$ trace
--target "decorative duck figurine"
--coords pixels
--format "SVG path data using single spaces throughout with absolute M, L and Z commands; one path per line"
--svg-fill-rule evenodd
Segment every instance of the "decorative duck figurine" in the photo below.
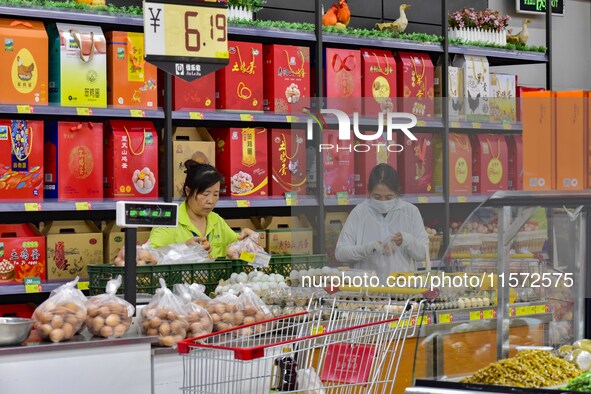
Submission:
M 389 30 L 393 33 L 403 33 L 406 29 L 408 25 L 408 20 L 406 15 L 405 10 L 412 6 L 408 4 L 401 4 L 399 9 L 400 11 L 400 15 L 398 19 L 393 22 L 387 23 L 380 23 L 376 24 L 376 28 L 380 30 Z
M 532 22 L 528 19 L 524 19 L 522 25 L 522 30 L 518 33 L 514 35 L 508 35 L 507 38 L 507 43 L 522 44 L 526 45 L 529 38 L 529 31 L 527 27 L 527 25 Z

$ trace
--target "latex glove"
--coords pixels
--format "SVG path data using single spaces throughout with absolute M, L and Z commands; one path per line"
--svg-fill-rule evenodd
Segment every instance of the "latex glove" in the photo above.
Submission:
M 383 254 L 388 256 L 393 254 L 397 248 L 396 243 L 392 240 L 391 240 L 388 242 L 383 244 L 383 248 L 382 252 Z
M 381 242 L 377 241 L 374 241 L 367 245 L 366 244 L 365 251 L 367 256 L 372 255 L 383 248 Z
M 403 237 L 401 233 L 399 232 L 395 234 L 394 234 L 391 239 L 397 246 L 401 246 L 403 242 Z

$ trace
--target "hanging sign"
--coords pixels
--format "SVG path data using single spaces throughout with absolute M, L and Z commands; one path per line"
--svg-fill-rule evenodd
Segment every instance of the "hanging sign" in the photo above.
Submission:
M 516 0 L 516 4 L 517 12 L 521 13 L 540 14 L 546 14 L 546 3 L 550 0 Z M 553 15 L 564 16 L 564 0 L 551 0 L 552 6 L 552 11 Z
M 215 71 L 229 64 L 227 21 L 227 4 L 208 1 L 198 1 L 169 0 L 162 2 L 155 2 L 145 1 L 143 6 L 145 59 L 164 71 L 189 82 Z

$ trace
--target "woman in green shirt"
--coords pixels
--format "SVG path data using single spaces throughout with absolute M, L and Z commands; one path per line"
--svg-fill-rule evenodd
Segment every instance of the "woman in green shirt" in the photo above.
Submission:
M 243 229 L 240 234 L 236 234 L 219 215 L 213 212 L 219 198 L 222 177 L 214 167 L 208 164 L 202 164 L 189 159 L 185 164 L 186 177 L 183 188 L 186 200 L 180 205 L 178 215 L 178 226 L 174 228 L 154 228 L 151 232 L 149 241 L 151 247 L 156 248 L 177 243 L 184 243 L 188 245 L 201 244 L 209 253 L 212 258 L 226 257 L 226 249 L 228 245 L 255 233 L 252 229 Z

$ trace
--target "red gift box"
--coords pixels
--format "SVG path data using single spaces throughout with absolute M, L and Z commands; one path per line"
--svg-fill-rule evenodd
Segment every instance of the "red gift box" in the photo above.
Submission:
M 363 90 L 362 88 L 364 113 L 367 115 L 374 115 L 382 111 L 383 112 L 389 111 L 394 112 L 395 108 L 396 86 L 396 62 L 392 52 L 386 50 L 368 49 L 361 49 L 363 66 Z
M 216 72 L 216 87 L 217 109 L 223 109 L 238 110 L 259 111 L 263 111 L 263 48 L 262 44 L 245 42 L 228 41 L 229 64 Z
M 503 135 L 479 134 L 481 135 L 471 136 L 473 158 L 472 175 L 472 189 L 474 193 L 487 194 L 502 190 L 507 190 L 508 184 L 508 154 L 506 141 Z
M 434 116 L 434 68 L 431 60 L 428 54 L 411 52 L 398 52 L 397 57 L 397 90 L 400 100 L 397 107 L 399 111 L 404 112 L 411 113 L 419 117 L 430 117 Z
M 16 224 L 8 225 L 4 224 L 0 226 L 0 284 L 15 283 L 23 283 L 26 277 L 39 277 L 41 281 L 45 282 L 47 278 L 46 271 L 46 243 L 45 238 L 41 232 L 32 224 Z
M 341 110 L 351 116 L 354 112 L 361 113 L 361 98 L 362 94 L 361 83 L 361 52 L 358 50 L 349 50 L 343 49 L 327 48 L 325 52 L 326 54 L 325 64 L 326 70 L 326 90 L 327 104 L 328 108 Z
M 43 160 L 44 154 L 43 150 L 44 132 L 42 121 L 19 120 L 0 120 L 0 200 L 15 200 L 40 201 L 43 197 Z
M 287 113 L 300 112 L 302 106 L 306 106 L 310 96 L 310 49 L 306 47 L 279 45 L 264 45 L 264 74 L 266 78 L 264 85 L 264 110 L 280 113 Z
M 177 77 L 173 77 L 173 85 L 172 94 L 174 111 L 185 110 L 215 110 L 216 80 L 216 73 L 210 73 L 191 82 L 185 81 Z M 159 72 L 159 86 L 164 86 L 164 82 L 165 72 Z M 161 94 L 159 98 L 161 107 L 164 107 L 164 89 L 159 89 Z
M 400 148 L 394 145 L 397 141 L 387 141 L 385 134 L 367 145 L 367 141 L 357 141 L 358 144 L 364 144 L 370 147 L 369 149 L 365 147 L 360 149 L 354 153 L 355 171 L 355 182 L 356 194 L 365 195 L 368 193 L 367 184 L 371 170 L 377 165 L 385 162 L 395 169 L 397 169 L 397 165 L 399 152 L 396 151 Z M 396 133 L 394 133 L 394 137 L 396 140 Z M 367 152 L 360 150 L 367 150 Z
M 45 134 L 45 198 L 71 199 L 98 199 L 103 198 L 103 124 L 86 122 L 61 122 L 50 124 Z
M 429 193 L 433 192 L 433 135 L 430 133 L 414 133 L 418 141 L 411 140 L 405 137 L 402 143 L 400 144 L 404 146 L 404 150 L 398 154 L 398 172 L 402 181 L 402 193 L 412 194 Z
M 263 128 L 231 128 L 215 130 L 211 133 L 216 143 L 216 162 L 217 168 L 224 177 L 221 194 L 236 197 L 266 197 L 268 193 L 267 135 L 267 130 Z
M 451 133 L 449 140 L 449 151 L 450 172 L 449 179 L 450 183 L 449 190 L 450 195 L 468 195 L 472 194 L 472 149 L 470 139 L 468 135 L 464 134 Z
M 522 137 L 521 135 L 515 136 L 507 136 L 508 158 L 508 190 L 523 190 L 523 160 Z
M 269 162 L 270 174 L 272 178 L 270 182 L 270 195 L 279 196 L 284 195 L 285 192 L 295 192 L 299 194 L 306 194 L 306 132 L 302 130 L 278 129 L 272 129 L 269 135 Z
M 156 130 L 151 122 L 143 121 L 110 121 L 108 124 L 105 166 L 105 196 L 109 198 L 117 198 L 154 199 L 158 197 L 158 138 Z
M 325 130 L 323 133 L 323 161 L 324 167 L 323 171 L 324 175 L 324 196 L 335 195 L 339 192 L 346 192 L 350 195 L 355 195 L 355 173 L 354 154 L 352 150 L 352 146 L 346 142 L 341 142 L 338 138 L 338 131 L 334 130 Z
M 543 91 L 545 91 L 545 89 L 540 87 L 533 87 L 517 86 L 516 90 L 517 102 L 517 121 L 521 121 L 521 98 L 524 92 Z

